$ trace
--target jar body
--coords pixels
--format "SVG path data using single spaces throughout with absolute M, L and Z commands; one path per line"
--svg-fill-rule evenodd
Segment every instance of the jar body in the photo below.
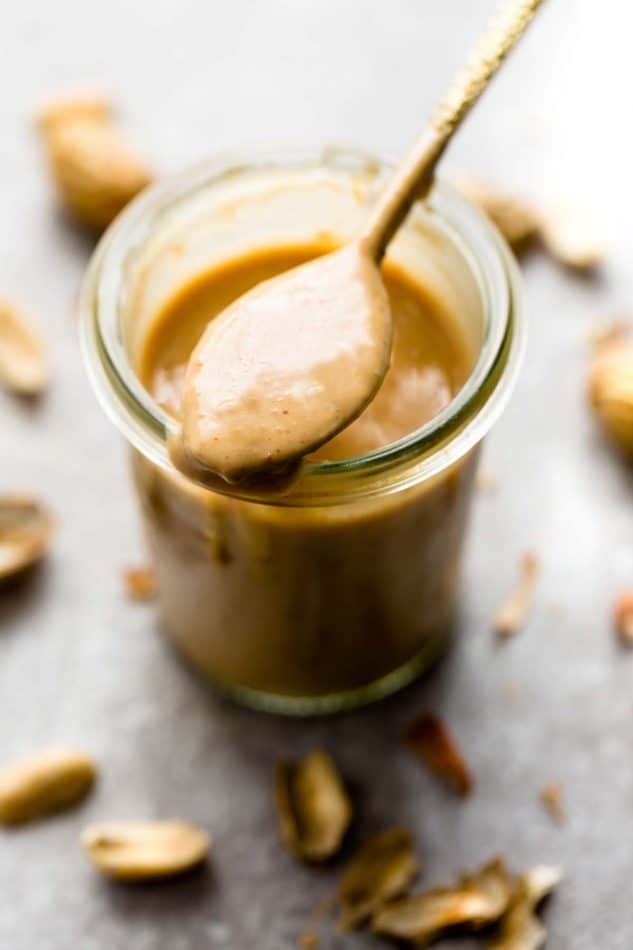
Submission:
M 188 485 L 185 480 L 166 474 L 135 451 L 132 464 L 147 537 L 156 569 L 161 610 L 167 631 L 177 647 L 202 673 L 227 689 L 267 705 L 302 708 L 338 706 L 398 688 L 432 663 L 447 642 L 455 607 L 460 561 L 478 451 L 472 450 L 466 458 L 429 482 L 389 497 L 326 508 L 273 508 L 223 496 Z
M 143 387 L 136 372 L 143 341 L 159 308 L 192 278 L 254 249 L 326 240 L 335 245 L 350 239 L 365 221 L 386 173 L 383 165 L 356 153 L 329 152 L 306 158 L 214 163 L 154 188 L 123 213 L 96 251 L 82 294 L 82 330 L 85 356 L 101 403 L 133 446 L 132 465 L 145 528 L 157 575 L 160 612 L 171 642 L 204 676 L 246 703 L 277 711 L 302 714 L 329 711 L 371 700 L 398 688 L 430 665 L 447 643 L 455 611 L 460 563 L 480 444 L 509 394 L 521 347 L 515 266 L 503 242 L 479 213 L 456 196 L 436 188 L 429 204 L 414 210 L 389 249 L 389 255 L 452 314 L 475 356 L 471 376 L 446 409 L 410 436 L 368 455 L 338 462 L 309 463 L 289 492 L 278 498 L 251 496 L 228 486 L 220 495 L 185 478 L 172 467 L 165 444 L 176 427 Z

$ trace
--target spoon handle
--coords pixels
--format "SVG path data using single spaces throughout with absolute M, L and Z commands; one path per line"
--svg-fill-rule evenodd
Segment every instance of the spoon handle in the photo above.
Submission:
M 436 110 L 430 122 L 385 187 L 361 237 L 361 242 L 374 260 L 381 260 L 390 241 L 415 201 L 424 196 L 431 187 L 436 165 L 453 135 L 498 70 L 508 54 L 525 31 L 543 0 L 514 0 L 500 9 L 473 50 L 465 66 L 457 75 Z

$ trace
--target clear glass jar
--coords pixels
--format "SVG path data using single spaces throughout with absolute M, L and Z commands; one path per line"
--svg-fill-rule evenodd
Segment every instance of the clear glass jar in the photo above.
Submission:
M 214 266 L 260 247 L 313 244 L 318 238 L 344 242 L 357 232 L 389 170 L 377 159 L 355 151 L 331 148 L 319 153 L 262 151 L 244 156 L 222 156 L 151 188 L 124 211 L 100 242 L 87 273 L 81 298 L 83 351 L 100 404 L 132 446 L 135 481 L 158 580 L 160 609 L 168 634 L 178 649 L 203 675 L 242 702 L 275 711 L 296 714 L 323 713 L 367 702 L 400 688 L 428 667 L 447 644 L 455 611 L 461 555 L 480 443 L 504 406 L 514 382 L 523 339 L 517 267 L 503 240 L 479 211 L 445 185 L 438 185 L 427 202 L 415 206 L 388 253 L 437 297 L 454 316 L 478 356 L 468 380 L 445 409 L 415 432 L 377 451 L 345 461 L 309 463 L 291 492 L 273 500 L 229 486 L 220 494 L 186 480 L 170 463 L 165 444 L 176 425 L 143 387 L 134 371 L 142 341 L 154 315 L 183 284 Z

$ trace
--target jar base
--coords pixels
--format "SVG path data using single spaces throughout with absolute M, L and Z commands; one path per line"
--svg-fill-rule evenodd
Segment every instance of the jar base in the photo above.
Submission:
M 412 658 L 396 669 L 367 685 L 349 690 L 318 696 L 305 697 L 270 693 L 251 688 L 227 683 L 204 672 L 167 637 L 170 644 L 183 664 L 191 671 L 208 687 L 238 705 L 258 711 L 289 717 L 303 718 L 330 715 L 362 707 L 383 699 L 399 691 L 430 670 L 440 659 L 451 645 L 453 637 L 453 624 L 449 629 L 428 640 L 424 647 Z

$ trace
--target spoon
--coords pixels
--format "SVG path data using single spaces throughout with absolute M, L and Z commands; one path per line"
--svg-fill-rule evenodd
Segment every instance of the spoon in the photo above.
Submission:
M 172 460 L 183 472 L 211 484 L 219 477 L 230 482 L 265 478 L 295 467 L 306 454 L 328 441 L 362 412 L 380 387 L 390 363 L 392 328 L 390 309 L 379 267 L 387 247 L 414 202 L 427 194 L 432 184 L 435 168 L 449 141 L 527 27 L 543 0 L 516 0 L 498 13 L 443 99 L 425 130 L 389 180 L 364 230 L 346 246 L 257 285 L 210 322 L 191 355 L 184 379 L 182 432 L 171 445 Z
M 0 583 L 20 574 L 42 558 L 50 546 L 54 528 L 52 516 L 34 496 L 11 495 L 0 495 Z

